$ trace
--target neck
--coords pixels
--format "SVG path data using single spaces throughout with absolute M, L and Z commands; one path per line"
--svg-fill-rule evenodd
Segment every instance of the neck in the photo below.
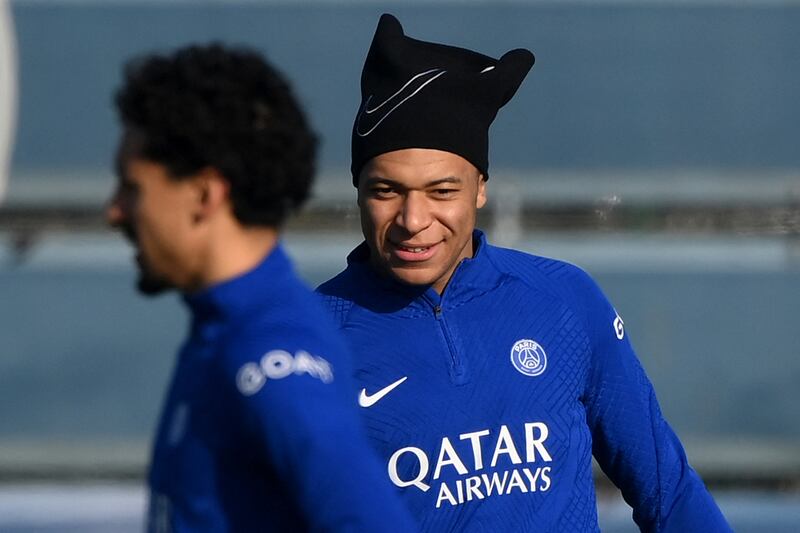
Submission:
M 198 289 L 206 288 L 239 276 L 253 269 L 267 257 L 278 243 L 279 235 L 277 229 L 269 227 L 245 227 L 234 223 L 233 225 L 214 229 L 209 237 L 203 264 L 196 279 L 196 285 Z

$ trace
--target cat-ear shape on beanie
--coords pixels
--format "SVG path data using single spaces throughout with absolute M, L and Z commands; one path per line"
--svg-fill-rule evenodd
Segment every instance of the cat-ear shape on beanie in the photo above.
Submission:
M 499 60 L 464 48 L 417 40 L 406 36 L 398 20 L 393 15 L 383 14 L 380 19 L 362 71 L 361 82 L 361 104 L 353 126 L 351 170 L 356 187 L 362 166 L 372 158 L 383 153 L 408 148 L 426 148 L 442 150 L 457 154 L 469 161 L 488 179 L 488 130 L 499 109 L 511 100 L 534 63 L 534 56 L 529 50 L 517 49 L 507 52 Z

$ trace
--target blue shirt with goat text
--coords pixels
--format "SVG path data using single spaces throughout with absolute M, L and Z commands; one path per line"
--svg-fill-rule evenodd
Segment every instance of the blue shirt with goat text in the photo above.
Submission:
M 298 280 L 280 244 L 254 270 L 185 298 L 192 315 L 191 332 L 180 352 L 156 436 L 149 479 L 150 497 L 147 528 L 149 532 L 289 532 L 312 531 L 339 532 L 407 532 L 415 529 L 367 440 L 353 401 L 355 391 L 351 375 L 351 362 L 343 341 L 313 293 Z
M 346 270 L 318 288 L 354 352 L 357 386 L 362 387 L 359 402 L 371 441 L 382 458 L 390 479 L 399 489 L 423 532 L 535 531 L 540 532 L 583 532 L 599 530 L 592 470 L 592 455 L 633 508 L 633 518 L 643 531 L 696 532 L 731 531 L 700 477 L 689 465 L 680 441 L 662 416 L 654 391 L 632 348 L 622 320 L 587 273 L 567 263 L 489 245 L 481 232 L 475 231 L 476 256 L 461 261 L 441 297 L 431 287 L 405 285 L 378 273 L 369 264 L 369 250 L 363 243 L 350 254 Z

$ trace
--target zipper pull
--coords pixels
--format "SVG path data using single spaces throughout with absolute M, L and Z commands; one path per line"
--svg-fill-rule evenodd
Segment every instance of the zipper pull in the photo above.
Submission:
M 442 309 L 440 305 L 435 305 L 433 309 L 435 318 L 439 319 L 441 317 L 442 313 Z

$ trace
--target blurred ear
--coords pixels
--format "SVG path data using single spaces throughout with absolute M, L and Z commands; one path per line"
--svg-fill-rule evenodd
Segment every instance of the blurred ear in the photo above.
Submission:
M 487 181 L 481 173 L 478 178 L 478 186 L 476 202 L 476 208 L 480 209 L 486 204 L 487 200 L 486 191 L 486 187 Z
M 207 220 L 222 211 L 230 211 L 230 185 L 227 179 L 214 167 L 206 167 L 191 178 L 195 194 L 194 208 L 193 213 L 195 222 L 199 222 Z

